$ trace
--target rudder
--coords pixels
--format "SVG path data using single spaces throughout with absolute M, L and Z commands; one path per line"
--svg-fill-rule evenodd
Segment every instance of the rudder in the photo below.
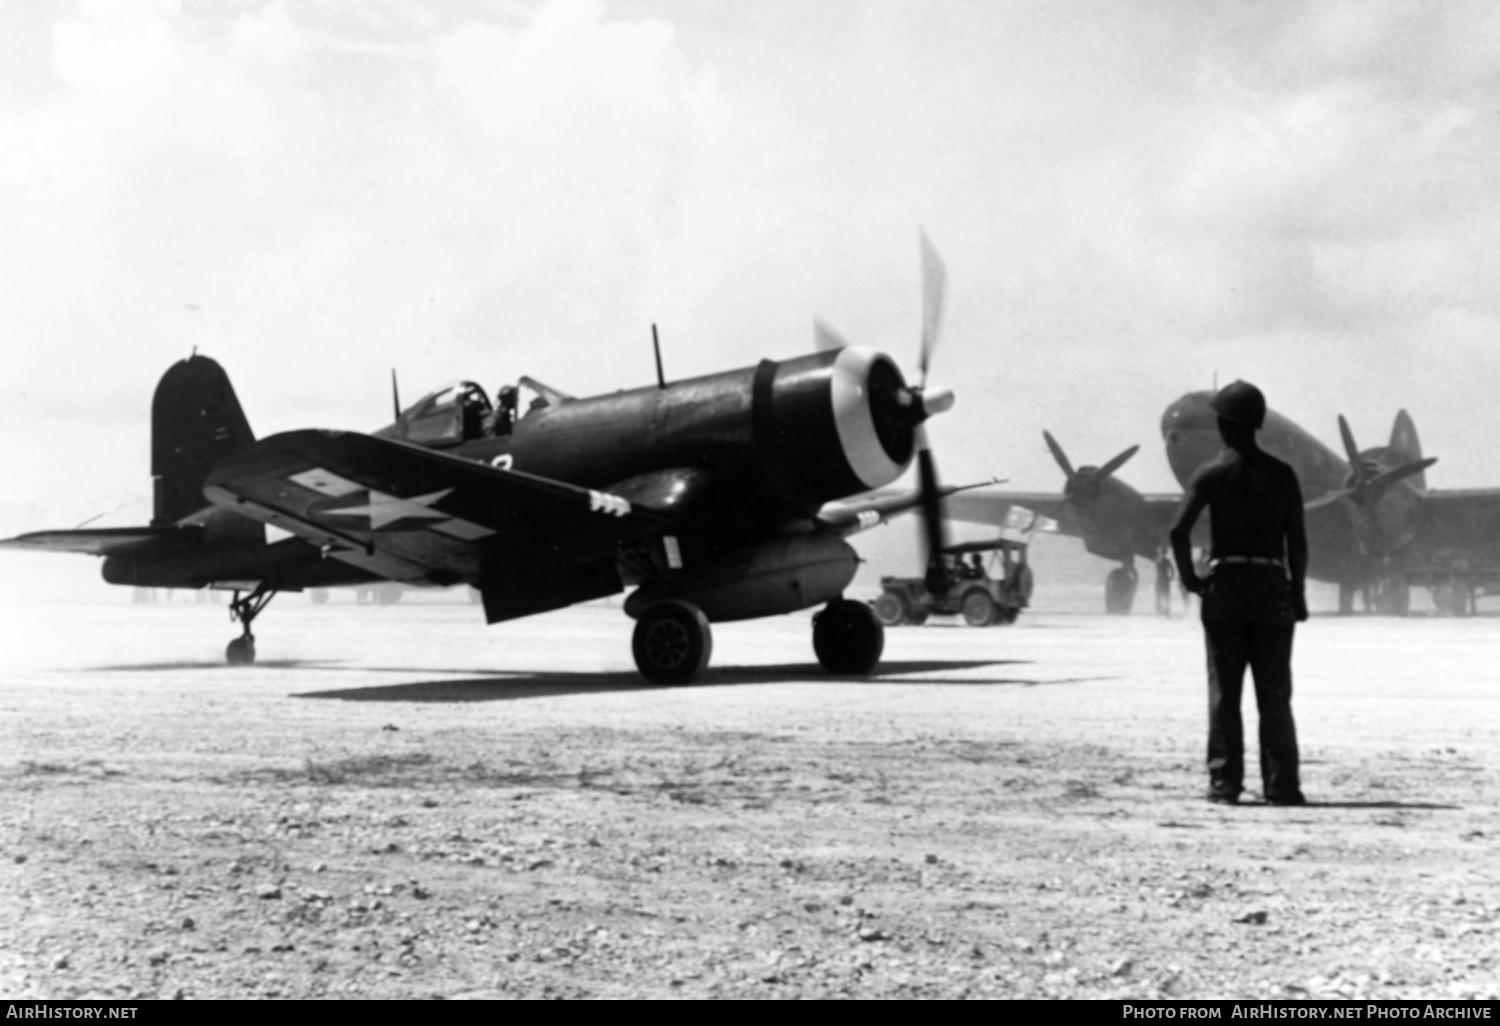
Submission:
M 1389 451 L 1400 455 L 1403 464 L 1422 460 L 1421 446 L 1413 420 L 1407 411 L 1403 409 L 1397 413 L 1389 441 Z M 1419 490 L 1426 490 L 1425 472 L 1418 472 L 1408 479 Z
M 159 382 L 152 402 L 152 469 L 154 488 L 154 525 L 168 525 L 210 506 L 202 491 L 207 475 L 214 466 L 231 453 L 255 440 L 227 374 L 216 361 L 196 354 L 170 367 Z M 259 523 L 235 517 L 254 529 L 253 533 L 263 538 Z

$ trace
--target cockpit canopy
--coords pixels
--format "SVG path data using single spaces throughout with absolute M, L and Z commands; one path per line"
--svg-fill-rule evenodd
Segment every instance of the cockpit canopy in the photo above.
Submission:
M 436 389 L 402 412 L 397 422 L 376 434 L 430 447 L 444 447 L 484 437 L 488 433 L 493 416 L 491 402 L 481 386 L 471 381 L 458 381 Z

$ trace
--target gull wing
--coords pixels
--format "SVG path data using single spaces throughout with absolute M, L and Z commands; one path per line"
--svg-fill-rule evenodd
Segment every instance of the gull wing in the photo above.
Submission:
M 664 515 L 616 495 L 482 463 L 398 441 L 353 432 L 302 430 L 275 435 L 238 450 L 211 471 L 203 492 L 215 505 L 290 531 L 321 547 L 326 555 L 394 580 L 442 585 L 518 573 L 527 578 L 567 564 L 600 563 L 618 591 L 613 564 L 615 546 L 649 536 L 669 522 Z

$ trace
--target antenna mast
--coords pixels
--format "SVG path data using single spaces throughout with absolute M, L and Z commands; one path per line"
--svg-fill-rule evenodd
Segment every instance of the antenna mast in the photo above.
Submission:
M 664 389 L 666 385 L 663 368 L 659 340 L 657 329 L 657 325 L 653 322 L 652 329 L 653 346 L 655 357 L 655 362 L 659 387 Z

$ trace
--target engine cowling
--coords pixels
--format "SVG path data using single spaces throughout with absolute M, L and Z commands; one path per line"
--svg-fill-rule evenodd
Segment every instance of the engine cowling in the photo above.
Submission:
M 783 614 L 819 605 L 839 596 L 853 579 L 858 563 L 857 553 L 846 542 L 833 536 L 809 533 L 780 536 L 764 543 L 701 555 L 684 553 L 684 567 L 667 579 L 647 583 L 631 594 L 624 607 L 627 614 L 637 619 L 648 605 L 664 599 L 682 599 L 699 607 L 711 622 L 726 622 Z
M 889 484 L 904 472 L 912 460 L 917 419 L 913 414 L 912 396 L 897 365 L 884 355 L 858 346 L 779 362 L 765 361 L 755 371 L 753 390 L 753 437 L 776 490 L 811 506 Z

